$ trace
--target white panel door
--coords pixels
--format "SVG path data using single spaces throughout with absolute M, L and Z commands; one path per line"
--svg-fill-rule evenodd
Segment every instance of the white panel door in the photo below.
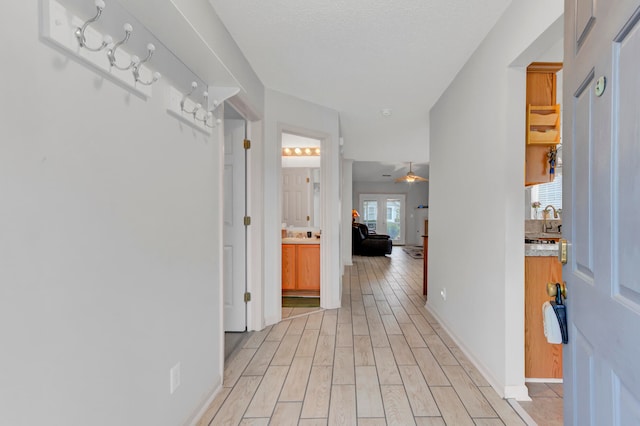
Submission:
M 360 217 L 359 222 L 367 225 L 369 230 L 377 233 L 389 235 L 394 245 L 405 245 L 405 194 L 360 194 Z
M 245 134 L 245 120 L 238 120 L 224 119 L 224 149 L 225 161 L 223 182 L 224 186 L 224 206 L 223 283 L 224 305 L 224 330 L 242 332 L 246 330 L 246 304 L 244 300 L 244 294 L 246 290 L 246 229 L 244 222 L 246 199 L 246 185 L 245 152 L 243 145 Z
M 305 227 L 310 225 L 312 218 L 312 198 L 313 194 L 311 186 L 311 169 L 305 168 L 294 167 L 292 168 L 282 168 L 282 175 L 283 213 L 283 221 L 288 226 Z
M 640 74 L 640 0 L 565 0 L 564 114 L 564 197 L 563 233 L 570 243 L 569 260 L 562 270 L 567 283 L 568 297 L 569 342 L 564 355 L 564 420 L 567 425 L 640 425 L 640 220 Z

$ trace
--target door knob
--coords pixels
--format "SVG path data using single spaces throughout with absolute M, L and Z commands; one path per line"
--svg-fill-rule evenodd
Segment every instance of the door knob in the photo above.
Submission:
M 549 282 L 551 283 L 547 283 L 547 293 L 549 297 L 556 297 L 557 293 L 557 285 L 559 285 L 562 296 L 562 297 L 566 299 L 567 295 L 566 282 L 558 283 L 553 283 Z

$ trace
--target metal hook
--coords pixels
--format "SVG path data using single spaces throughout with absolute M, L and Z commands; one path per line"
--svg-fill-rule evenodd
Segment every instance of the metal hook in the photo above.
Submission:
M 214 118 L 212 111 L 208 112 L 207 117 L 205 120 L 205 126 L 206 126 L 213 129 L 222 123 L 222 121 L 221 119 L 217 119 L 215 120 L 215 124 L 211 125 L 209 124 L 209 120 Z
M 185 102 L 197 87 L 197 82 L 193 81 L 191 84 L 191 90 L 187 93 L 184 94 L 180 103 L 181 111 L 186 113 L 189 114 L 193 114 L 195 119 L 195 115 L 200 108 L 200 104 L 197 104 L 191 111 L 187 111 L 185 108 Z
M 197 116 L 198 109 L 195 110 L 193 114 L 194 115 L 194 119 L 203 123 L 206 125 L 207 123 L 212 117 L 213 112 L 207 110 L 209 104 L 208 99 L 209 95 L 208 91 L 204 91 L 203 94 L 205 108 L 203 109 L 204 113 L 201 118 Z M 201 105 L 199 104 L 195 106 L 199 107 Z
M 112 40 L 110 36 L 105 35 L 103 41 L 99 47 L 93 47 L 87 46 L 86 41 L 85 32 L 88 26 L 93 23 L 99 20 L 105 7 L 105 4 L 103 0 L 96 0 L 95 3 L 97 11 L 96 15 L 92 18 L 88 20 L 84 23 L 82 27 L 77 27 L 74 33 L 78 41 L 80 47 L 86 48 L 87 50 L 95 52 L 102 50 L 110 44 Z
M 127 23 L 123 26 L 125 33 L 125 37 L 120 41 L 116 43 L 112 48 L 108 50 L 107 55 L 111 66 L 121 70 L 127 70 L 132 68 L 135 64 L 133 60 L 131 60 L 129 66 L 123 67 L 119 66 L 116 62 L 116 52 L 119 47 L 127 42 L 129 39 L 133 30 L 132 24 Z
M 161 74 L 158 72 L 153 72 L 153 77 L 151 81 L 142 81 L 140 78 L 140 70 L 141 66 L 150 60 L 155 50 L 155 46 L 150 42 L 147 46 L 148 52 L 147 56 L 141 61 L 138 57 L 134 55 L 131 59 L 133 63 L 132 70 L 135 82 L 145 85 L 150 86 L 161 78 Z

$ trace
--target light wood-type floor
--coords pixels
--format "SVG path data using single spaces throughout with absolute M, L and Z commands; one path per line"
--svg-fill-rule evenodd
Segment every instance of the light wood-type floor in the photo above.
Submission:
M 560 383 L 526 383 L 532 401 L 519 403 L 522 408 L 531 416 L 531 418 L 541 426 L 563 426 L 563 385 Z
M 444 425 L 520 425 L 525 424 L 508 402 L 500 398 L 456 346 L 424 307 L 425 301 L 422 295 L 422 260 L 411 258 L 401 250 L 394 250 L 392 257 L 355 257 L 353 266 L 346 269 L 343 285 L 343 306 L 339 309 L 314 312 L 292 317 L 251 335 L 226 363 L 222 390 L 211 404 L 198 425 Z

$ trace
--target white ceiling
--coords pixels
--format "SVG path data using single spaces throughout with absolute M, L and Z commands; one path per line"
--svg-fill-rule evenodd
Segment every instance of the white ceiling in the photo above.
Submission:
M 353 182 L 370 182 L 393 183 L 395 179 L 406 175 L 409 170 L 409 163 L 379 162 L 357 161 L 353 162 L 352 179 Z M 420 177 L 429 178 L 429 166 L 426 164 L 414 164 L 412 164 L 412 172 Z
M 381 150 L 377 159 L 375 147 L 397 145 L 398 161 L 428 161 L 428 113 L 430 109 L 512 0 L 323 0 L 209 0 L 230 33 L 263 83 L 266 87 L 339 111 L 346 153 L 349 144 L 359 144 L 369 149 L 349 149 L 354 160 L 389 161 L 389 155 Z M 385 108 L 391 109 L 392 117 L 384 117 L 380 111 Z

